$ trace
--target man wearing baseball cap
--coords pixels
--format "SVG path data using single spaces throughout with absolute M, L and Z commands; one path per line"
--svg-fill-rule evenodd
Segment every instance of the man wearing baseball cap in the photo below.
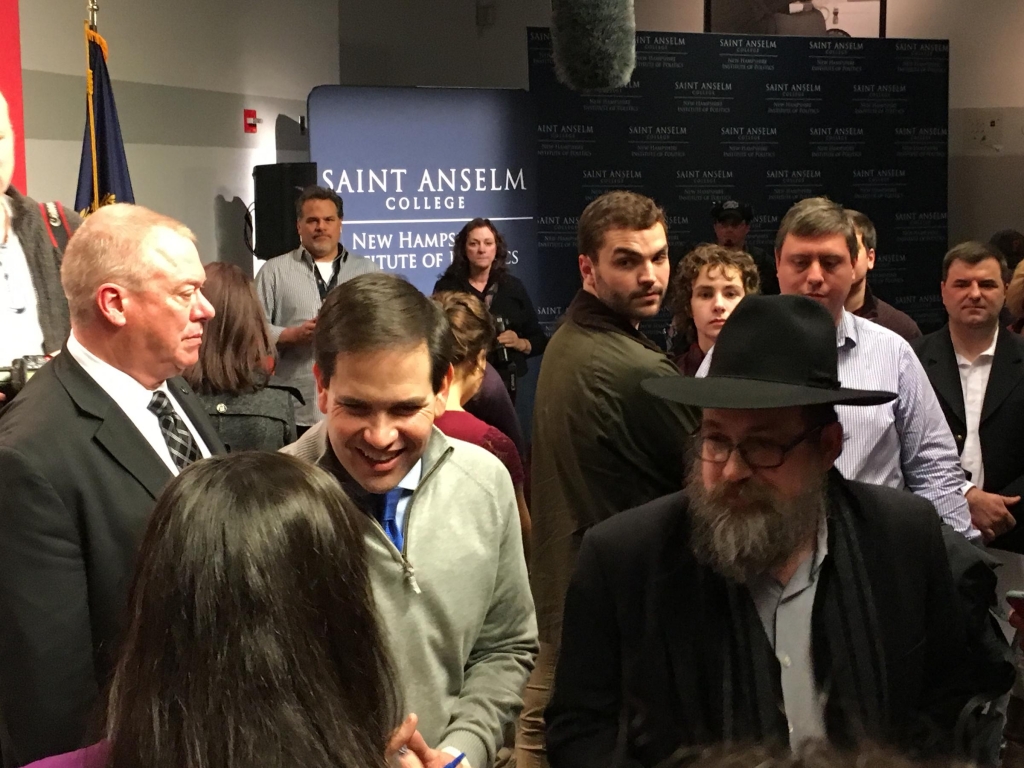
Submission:
M 753 216 L 753 209 L 749 204 L 736 200 L 727 200 L 714 203 L 711 213 L 717 245 L 743 251 L 751 255 L 757 265 L 761 280 L 761 295 L 776 295 L 780 292 L 776 272 L 776 266 L 773 258 L 763 250 L 746 242 Z
M 584 537 L 565 606 L 561 653 L 547 719 L 548 755 L 553 768 L 656 765 L 680 748 L 726 741 L 798 746 L 806 740 L 826 738 L 842 746 L 866 739 L 925 754 L 953 753 L 976 701 L 992 701 L 1009 687 L 1013 671 L 977 664 L 971 652 L 938 517 L 928 501 L 907 492 L 845 480 L 832 466 L 843 448 L 843 430 L 833 406 L 869 406 L 892 401 L 894 393 L 844 388 L 839 380 L 834 322 L 826 308 L 806 297 L 749 297 L 739 304 L 720 334 L 708 377 L 650 380 L 643 385 L 653 396 L 705 409 L 695 444 L 695 460 L 684 490 L 621 514 L 592 528 Z M 955 533 L 947 538 L 957 553 L 983 558 L 983 554 Z

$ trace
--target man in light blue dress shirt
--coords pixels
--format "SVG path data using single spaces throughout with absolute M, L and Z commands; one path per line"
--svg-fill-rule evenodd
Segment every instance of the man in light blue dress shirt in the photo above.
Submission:
M 982 533 L 973 525 L 968 502 L 964 495 L 965 479 L 953 437 L 925 372 L 909 344 L 894 332 L 847 312 L 843 307 L 854 279 L 854 260 L 859 249 L 854 224 L 843 207 L 825 198 L 809 198 L 796 203 L 783 219 L 776 237 L 776 264 L 782 295 L 803 295 L 818 301 L 830 311 L 836 323 L 840 379 L 843 386 L 899 393 L 893 402 L 868 408 L 837 407 L 844 434 L 843 450 L 835 465 L 846 479 L 909 490 L 931 501 L 944 522 L 971 540 L 980 540 Z M 710 353 L 697 375 L 704 376 L 710 364 Z

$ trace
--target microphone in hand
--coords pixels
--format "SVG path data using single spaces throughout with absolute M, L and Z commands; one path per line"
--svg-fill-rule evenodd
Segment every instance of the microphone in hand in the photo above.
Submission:
M 504 344 L 498 344 L 498 358 L 502 363 L 507 364 L 510 362 L 509 350 Z M 494 316 L 495 327 L 498 335 L 502 334 L 508 329 L 506 320 L 501 316 Z

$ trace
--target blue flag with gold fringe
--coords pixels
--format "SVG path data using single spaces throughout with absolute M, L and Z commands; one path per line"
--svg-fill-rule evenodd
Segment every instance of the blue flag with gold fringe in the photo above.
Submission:
M 84 216 L 107 204 L 118 202 L 135 203 L 110 77 L 106 64 L 108 52 L 106 41 L 86 22 L 86 38 L 88 53 L 87 92 L 87 114 L 75 209 Z

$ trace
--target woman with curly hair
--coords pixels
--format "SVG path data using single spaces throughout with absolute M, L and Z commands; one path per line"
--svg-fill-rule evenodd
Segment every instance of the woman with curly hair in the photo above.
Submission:
M 760 288 L 759 272 L 753 258 L 747 253 L 712 244 L 701 244 L 684 256 L 679 265 L 672 287 L 672 300 L 674 339 L 670 354 L 683 374 L 689 376 L 695 375 L 707 353 L 714 344 L 721 329 L 729 316 L 744 296 L 758 293 Z

